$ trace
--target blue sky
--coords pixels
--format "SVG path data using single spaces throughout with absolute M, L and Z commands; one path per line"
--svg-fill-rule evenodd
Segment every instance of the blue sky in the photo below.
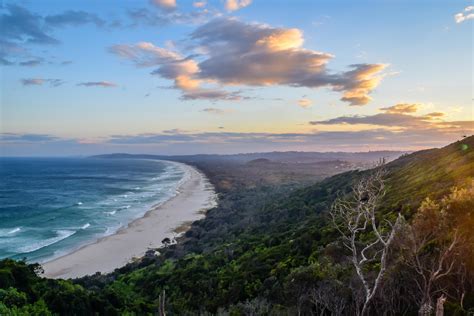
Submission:
M 3 1 L 1 8 L 1 114 L 0 155 L 71 155 L 116 152 L 183 154 L 215 152 L 225 153 L 274 150 L 349 151 L 385 149 L 416 149 L 443 145 L 473 132 L 472 81 L 472 25 L 474 10 L 470 1 L 357 1 L 298 1 L 230 0 L 202 1 L 144 0 L 133 1 Z

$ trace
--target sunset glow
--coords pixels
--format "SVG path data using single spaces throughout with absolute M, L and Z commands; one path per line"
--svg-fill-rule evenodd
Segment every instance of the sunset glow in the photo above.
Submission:
M 425 10 L 423 2 L 404 2 L 411 10 L 387 3 L 361 2 L 355 13 L 347 14 L 340 9 L 344 2 L 336 4 L 326 1 L 296 1 L 289 7 L 282 1 L 176 1 L 146 0 L 111 6 L 109 2 L 79 1 L 58 2 L 46 1 L 6 2 L 1 9 L 2 39 L 1 61 L 2 77 L 0 144 L 3 155 L 73 155 L 120 151 L 165 153 L 243 152 L 265 150 L 331 150 L 324 139 L 330 136 L 332 146 L 344 151 L 367 149 L 418 149 L 441 145 L 473 133 L 471 29 L 471 10 L 466 1 L 442 1 L 430 10 Z

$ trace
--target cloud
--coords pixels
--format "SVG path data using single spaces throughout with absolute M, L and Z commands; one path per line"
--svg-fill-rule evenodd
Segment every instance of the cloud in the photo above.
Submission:
M 383 129 L 388 129 L 395 132 L 406 131 L 410 131 L 414 133 L 429 131 L 450 132 L 461 132 L 465 130 L 474 131 L 474 121 L 449 121 L 445 120 L 445 114 L 441 112 L 433 112 L 422 115 L 418 115 L 412 114 L 422 105 L 418 104 L 399 104 L 392 106 L 379 109 L 384 112 L 373 115 L 368 115 L 342 116 L 326 120 L 308 122 L 312 125 L 322 127 L 329 125 L 344 127 L 350 125 L 364 129 L 364 126 L 368 125 Z
M 77 84 L 78 86 L 93 87 L 99 87 L 110 88 L 117 87 L 117 84 L 107 81 L 101 81 L 97 82 L 82 82 Z
M 458 23 L 458 24 L 468 20 L 474 19 L 474 13 L 471 13 L 469 12 L 474 11 L 474 6 L 467 6 L 463 11 L 463 12 L 458 13 L 455 15 L 454 16 L 455 22 Z
M 406 150 L 442 146 L 460 138 L 467 131 L 458 128 L 454 129 L 447 129 L 423 130 L 412 130 L 394 131 L 383 129 L 376 129 L 356 131 L 318 131 L 311 133 L 270 133 L 214 132 L 186 132 L 180 131 L 164 133 L 155 133 L 135 135 L 115 135 L 106 140 L 102 148 L 106 148 L 108 144 L 122 145 L 129 150 L 136 148 L 143 150 L 144 146 L 149 149 L 156 148 L 156 152 L 179 152 L 188 154 L 192 152 L 216 152 L 221 153 L 284 150 L 309 150 L 326 151 L 330 149 L 336 151 L 358 151 L 372 149 L 399 149 Z M 471 124 L 470 133 L 474 130 Z
M 310 99 L 306 98 L 303 98 L 298 100 L 298 105 L 303 108 L 308 108 L 312 106 L 312 101 Z
M 7 41 L 12 41 L 18 43 L 53 44 L 57 44 L 60 42 L 50 34 L 53 29 L 70 25 L 76 26 L 91 23 L 100 26 L 105 22 L 96 15 L 82 11 L 67 11 L 56 15 L 42 16 L 31 12 L 26 8 L 13 4 L 5 5 L 5 11 L 0 16 L 0 25 L 2 25 L 2 32 L 0 32 L 1 39 Z
M 42 58 L 35 58 L 37 59 L 26 60 L 28 61 L 19 62 L 18 65 L 22 66 L 33 67 L 37 66 L 43 63 L 44 61 L 44 59 Z
M 354 64 L 348 66 L 349 70 L 342 72 L 330 72 L 326 66 L 333 57 L 331 54 L 303 48 L 303 33 L 298 29 L 275 28 L 267 25 L 254 23 L 248 24 L 233 18 L 218 18 L 199 27 L 190 35 L 193 46 L 199 51 L 199 55 L 194 54 L 187 56 L 175 51 L 155 46 L 151 43 L 138 43 L 134 45 L 115 45 L 108 50 L 119 56 L 130 60 L 138 67 L 158 67 L 151 73 L 175 81 L 174 87 L 183 90 L 183 99 L 204 98 L 208 94 L 210 99 L 216 99 L 220 94 L 225 99 L 233 99 L 230 92 L 221 89 L 222 87 L 243 86 L 267 86 L 282 85 L 296 87 L 318 88 L 325 87 L 342 93 L 341 100 L 354 105 L 365 105 L 371 100 L 370 94 L 379 84 L 383 76 L 381 72 L 388 66 L 384 64 Z M 202 88 L 204 84 L 216 86 L 210 90 Z
M 162 9 L 167 10 L 173 10 L 176 8 L 177 4 L 176 5 L 176 0 L 151 0 L 151 3 L 156 6 Z
M 11 62 L 5 58 L 1 56 L 0 57 L 0 65 L 6 66 L 10 66 L 14 64 L 15 63 Z
M 34 78 L 24 78 L 26 79 L 21 79 L 20 82 L 25 86 L 36 86 L 34 85 L 40 86 L 46 83 L 47 83 L 52 87 L 57 87 L 65 83 L 64 82 L 64 81 L 60 79 L 54 79 Z
M 0 24 L 2 28 L 0 35 L 3 40 L 10 40 L 18 42 L 23 42 L 41 44 L 56 44 L 60 42 L 48 34 L 47 33 L 42 17 L 31 12 L 20 6 L 11 4 L 5 6 L 7 12 L 0 15 Z
M 196 88 L 194 89 L 190 89 L 184 92 L 181 98 L 184 100 L 215 100 L 234 101 L 238 101 L 244 99 L 244 98 L 240 96 L 239 92 L 228 92 L 223 90 L 213 89 L 208 89 Z
M 283 85 L 314 88 L 327 87 L 343 93 L 341 100 L 348 102 L 353 105 L 363 105 L 370 101 L 370 93 L 379 83 L 382 78 L 380 72 L 387 66 L 383 64 L 358 64 L 350 65 L 351 70 L 339 73 L 329 72 L 326 68 L 327 63 L 333 58 L 332 54 L 302 48 L 303 40 L 303 33 L 297 29 L 274 28 L 263 24 L 247 24 L 233 18 L 220 18 L 212 21 L 200 27 L 191 35 L 201 48 L 208 52 L 206 58 L 199 63 L 199 77 L 214 80 L 227 85 L 245 85 L 258 86 Z
M 183 59 L 179 53 L 166 49 L 155 46 L 151 43 L 147 42 L 140 42 L 134 45 L 128 45 L 124 44 L 111 46 L 108 50 L 112 53 L 117 55 L 123 58 L 131 60 L 136 66 L 141 67 L 147 67 L 170 63 L 171 62 L 175 62 L 180 59 Z
M 425 117 L 434 119 L 437 118 L 443 117 L 447 115 L 442 112 L 430 112 L 432 113 L 425 114 Z
M 399 127 L 401 128 L 408 127 L 424 126 L 432 124 L 425 121 L 426 118 L 421 116 L 415 116 L 403 114 L 389 113 L 381 113 L 379 114 L 362 116 L 358 115 L 352 116 L 342 116 L 335 118 L 327 120 L 319 121 L 311 121 L 310 124 L 315 125 L 338 125 L 342 124 L 351 125 L 375 125 L 387 127 Z
M 53 15 L 49 15 L 44 18 L 45 23 L 49 26 L 53 27 L 76 26 L 82 25 L 90 23 L 94 24 L 97 26 L 103 26 L 106 22 L 100 18 L 96 14 L 92 14 L 84 11 L 76 11 L 70 10 L 59 14 Z
M 170 143 L 181 142 L 191 142 L 196 139 L 194 135 L 184 134 L 180 132 L 174 133 L 152 134 L 126 135 L 112 135 L 107 142 L 117 144 L 154 144 L 166 142 Z
M 129 10 L 128 15 L 132 21 L 131 27 L 134 27 L 138 25 L 155 26 L 162 26 L 170 24 L 179 24 L 192 25 L 205 23 L 210 18 L 220 14 L 217 11 L 213 10 L 204 9 L 187 12 L 183 12 L 175 10 L 167 10 L 158 12 L 144 8 L 139 8 L 137 9 Z
M 442 112 L 430 112 L 432 113 L 425 114 L 424 117 L 428 119 L 439 119 L 444 118 L 446 114 Z
M 421 106 L 421 104 L 420 104 L 400 103 L 389 107 L 387 107 L 379 109 L 388 113 L 401 114 L 414 113 L 418 111 L 418 110 Z
M 226 0 L 225 5 L 225 9 L 230 12 L 235 11 L 248 6 L 252 3 L 252 0 Z
M 378 86 L 383 76 L 379 75 L 381 71 L 385 69 L 388 66 L 384 64 L 355 64 L 348 66 L 354 69 L 341 74 L 332 83 L 334 91 L 342 91 L 343 93 L 342 101 L 348 102 L 352 105 L 364 105 L 370 102 L 372 99 L 369 94 Z
M 30 58 L 29 50 L 25 44 L 51 45 L 61 43 L 58 39 L 54 37 L 52 33 L 57 29 L 68 25 L 75 26 L 91 23 L 100 26 L 105 22 L 97 16 L 83 11 L 68 11 L 55 15 L 43 16 L 31 12 L 27 9 L 21 6 L 13 4 L 9 4 L 2 7 L 0 13 L 0 23 L 1 27 L 0 36 L 0 64 L 5 65 L 13 65 L 16 63 L 11 59 L 19 59 Z M 18 63 L 24 66 L 25 61 Z
M 228 109 L 210 108 L 206 108 L 200 111 L 203 112 L 213 114 L 221 115 L 229 113 L 232 113 L 233 111 L 232 109 Z
M 86 146 L 82 144 L 80 139 L 65 138 L 49 134 L 33 133 L 0 133 L 0 155 L 5 156 L 46 156 L 50 157 L 56 155 L 64 156 L 74 154 L 83 156 Z
M 132 27 L 140 24 L 151 25 L 149 26 L 165 25 L 171 22 L 169 18 L 165 15 L 160 14 L 156 13 L 144 8 L 139 8 L 141 9 L 136 9 L 128 11 L 128 15 L 133 22 Z
M 8 40 L 3 39 L 2 36 L 2 32 L 0 32 L 0 65 L 9 66 L 13 65 L 16 63 L 10 59 L 12 58 L 19 57 L 21 57 L 27 55 L 26 53 L 26 49 L 19 45 Z
M 110 153 L 115 152 L 171 154 L 212 153 L 228 153 L 282 151 L 325 151 L 329 149 L 333 151 L 401 150 L 414 150 L 433 147 L 440 147 L 459 139 L 464 135 L 470 135 L 474 132 L 473 121 L 455 123 L 462 128 L 410 129 L 394 131 L 381 128 L 377 129 L 354 131 L 317 131 L 310 133 L 261 133 L 224 132 L 220 127 L 218 132 L 193 132 L 176 129 L 159 132 L 134 135 L 113 135 L 109 137 L 94 140 L 70 139 L 44 134 L 24 133 L 26 134 L 8 133 L 0 134 L 0 149 L 3 155 L 58 155 Z
M 58 137 L 45 134 L 28 134 L 6 133 L 0 133 L 0 143 L 7 142 L 47 142 L 56 140 L 60 139 Z
M 109 48 L 109 52 L 131 61 L 138 67 L 145 67 L 160 66 L 150 73 L 153 75 L 157 75 L 174 81 L 174 88 L 183 90 L 182 99 L 187 100 L 207 99 L 214 100 L 235 100 L 239 99 L 238 93 L 234 92 L 229 92 L 217 89 L 201 88 L 202 80 L 197 77 L 199 69 L 196 61 L 186 58 L 177 52 L 167 49 L 155 46 L 151 43 L 147 42 L 140 42 L 134 45 L 115 45 Z
M 206 6 L 207 4 L 207 2 L 205 1 L 194 1 L 193 4 L 194 7 L 197 8 L 202 8 Z

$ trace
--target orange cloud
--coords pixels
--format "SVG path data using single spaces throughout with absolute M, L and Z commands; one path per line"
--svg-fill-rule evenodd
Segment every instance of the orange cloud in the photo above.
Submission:
M 429 120 L 434 120 L 438 119 L 438 120 L 444 117 L 445 117 L 445 113 L 441 112 L 430 112 L 432 113 L 425 114 L 424 117 Z
M 252 2 L 252 0 L 226 0 L 225 7 L 227 11 L 235 11 L 245 7 L 251 4 Z
M 198 80 L 193 79 L 189 76 L 184 75 L 180 75 L 175 78 L 175 82 L 176 86 L 177 87 L 183 90 L 188 90 L 186 91 L 198 89 L 200 85 L 200 81 Z
M 388 113 L 396 113 L 401 114 L 410 113 L 414 113 L 418 111 L 418 109 L 423 105 L 416 103 L 400 103 L 393 106 L 383 108 L 379 109 Z
M 279 29 L 272 34 L 256 41 L 256 45 L 263 47 L 271 51 L 278 51 L 291 49 L 300 47 L 303 43 L 303 39 L 302 32 L 299 30 L 294 28 L 292 29 Z
M 326 126 L 332 126 L 334 130 L 346 130 L 349 125 L 360 130 L 369 130 L 374 128 L 389 130 L 396 132 L 406 131 L 410 131 L 414 133 L 437 130 L 441 133 L 453 133 L 466 134 L 474 132 L 474 121 L 449 121 L 445 120 L 445 114 L 441 112 L 433 112 L 422 115 L 413 115 L 421 105 L 419 104 L 410 104 L 398 104 L 390 107 L 380 108 L 385 112 L 373 115 L 355 116 L 343 116 L 321 121 L 311 121 L 310 125 L 316 126 L 323 128 Z
M 193 6 L 197 8 L 202 8 L 206 6 L 207 4 L 207 2 L 205 1 L 195 1 L 194 3 L 193 1 Z
M 298 100 L 298 105 L 303 108 L 308 108 L 312 106 L 312 102 L 311 100 L 306 98 L 301 98 L 303 99 Z
M 166 10 L 171 10 L 175 8 L 176 8 L 176 0 L 152 0 L 151 2 L 156 6 Z
M 191 35 L 192 47 L 199 50 L 199 57 L 185 57 L 180 53 L 145 42 L 141 42 L 134 45 L 114 45 L 108 50 L 119 56 L 130 60 L 140 67 L 158 67 L 151 73 L 175 81 L 175 87 L 182 90 L 184 99 L 194 98 L 190 93 L 193 89 L 194 97 L 215 99 L 221 96 L 228 100 L 234 100 L 237 94 L 219 89 L 227 86 L 259 86 L 282 85 L 297 87 L 320 88 L 325 87 L 342 93 L 341 100 L 354 105 L 365 105 L 371 100 L 370 94 L 379 84 L 383 77 L 382 71 L 388 66 L 384 64 L 358 64 L 350 65 L 350 70 L 343 72 L 332 72 L 327 69 L 327 65 L 334 56 L 328 53 L 302 48 L 304 40 L 302 31 L 295 28 L 278 28 L 256 23 L 245 23 L 233 18 L 218 18 L 199 27 Z M 203 83 L 215 85 L 218 89 L 205 90 L 201 87 Z
M 346 90 L 340 100 L 348 102 L 352 105 L 364 105 L 370 102 L 372 99 L 369 95 L 371 91 L 377 87 L 383 77 L 378 74 L 388 66 L 384 64 L 364 64 L 362 65 L 354 65 L 355 69 L 346 73 L 346 76 L 351 83 L 346 86 L 342 85 L 342 90 Z

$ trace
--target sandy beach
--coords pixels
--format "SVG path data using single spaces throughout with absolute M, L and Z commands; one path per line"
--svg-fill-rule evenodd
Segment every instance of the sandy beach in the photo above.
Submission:
M 161 241 L 167 237 L 173 240 L 178 234 L 183 232 L 183 225 L 202 218 L 206 210 L 216 205 L 216 196 L 212 186 L 204 175 L 193 167 L 183 164 L 179 164 L 185 171 L 184 177 L 177 189 L 178 193 L 169 200 L 162 204 L 154 207 L 145 214 L 145 216 L 134 221 L 114 234 L 100 239 L 94 243 L 84 246 L 76 251 L 43 264 L 44 276 L 51 278 L 74 278 L 92 274 L 96 272 L 107 273 L 130 262 L 133 258 L 142 257 L 148 249 L 163 246 Z

